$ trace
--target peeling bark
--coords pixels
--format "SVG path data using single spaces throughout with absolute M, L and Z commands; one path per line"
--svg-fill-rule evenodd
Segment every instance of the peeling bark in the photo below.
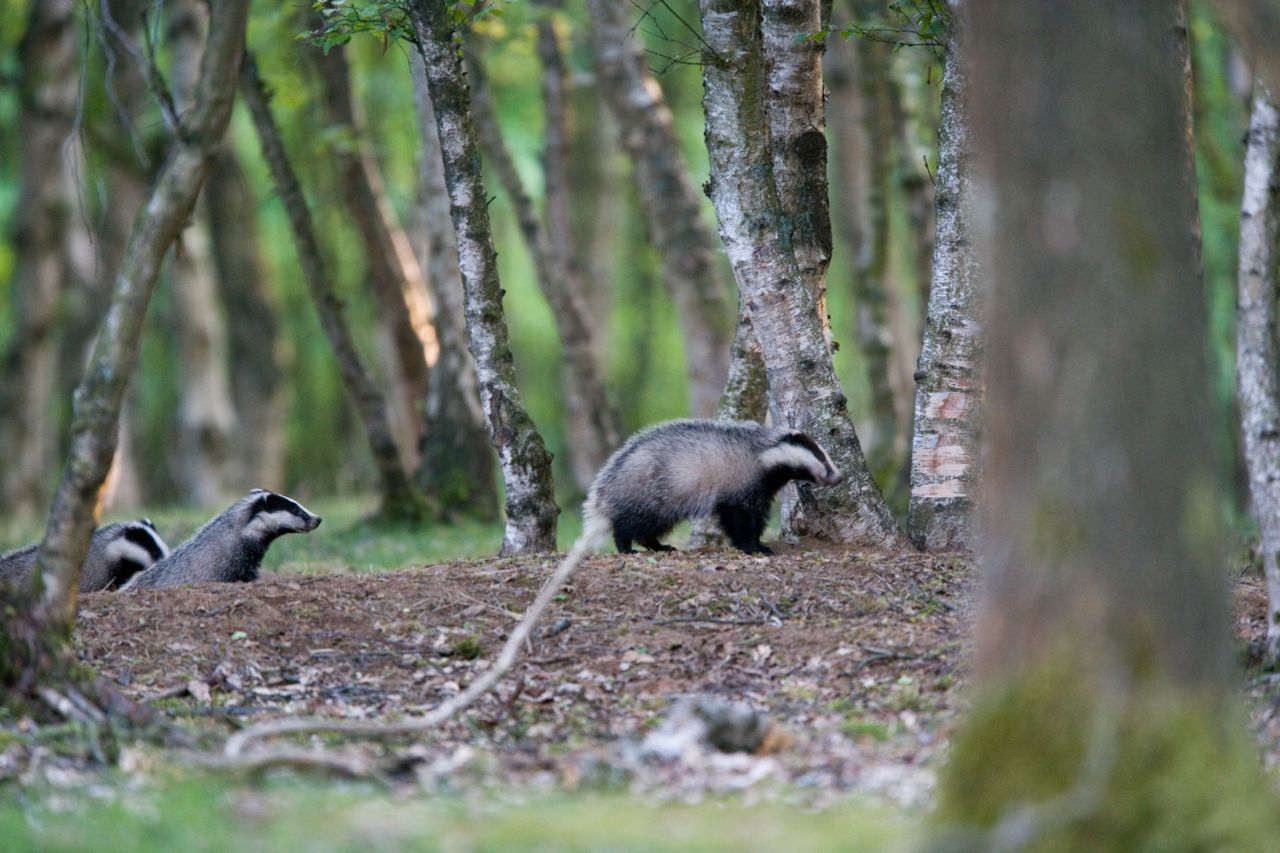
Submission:
M 39 550 L 33 580 L 40 602 L 38 615 L 42 623 L 68 630 L 72 623 L 80 563 L 86 554 L 93 525 L 92 509 L 115 450 L 121 401 L 135 361 L 145 311 L 163 260 L 193 210 L 201 186 L 211 168 L 231 112 L 244 41 L 247 0 L 228 0 L 214 5 L 192 109 L 186 114 L 147 204 L 135 222 L 108 313 L 104 319 L 89 366 L 76 393 L 70 453 L 53 502 L 44 539 Z
M 1240 232 L 1237 316 L 1237 378 L 1245 456 L 1249 474 L 1250 493 L 1261 536 L 1261 549 L 1269 603 L 1267 623 L 1267 661 L 1273 666 L 1280 655 L 1280 318 L 1278 266 L 1280 262 L 1280 114 L 1261 79 L 1255 86 L 1244 164 L 1244 179 Z
M 32 516 L 44 507 L 48 494 L 48 473 L 56 467 L 57 433 L 52 418 L 59 355 L 55 329 L 65 281 L 70 275 L 62 237 L 72 214 L 74 199 L 64 165 L 64 156 L 76 107 L 78 75 L 76 3 L 71 0 L 39 0 L 31 5 L 26 31 L 18 49 L 21 69 L 19 130 L 10 143 L 18 146 L 22 177 L 14 231 L 15 267 L 11 284 L 13 332 L 3 357 L 0 390 L 0 454 L 6 460 L 0 472 L 0 501 L 9 513 Z
M 569 462 L 576 486 L 585 494 L 600 467 L 621 441 L 620 420 L 605 391 L 601 369 L 596 360 L 593 330 L 587 316 L 581 281 L 572 263 L 569 241 L 564 154 L 565 123 L 563 95 L 563 70 L 554 34 L 539 30 L 539 54 L 543 62 L 543 90 L 547 113 L 547 148 L 544 159 L 548 213 L 546 225 L 540 220 L 507 149 L 490 96 L 484 72 L 475 53 L 469 54 L 468 73 L 471 86 L 473 115 L 480 145 L 512 204 L 517 224 L 532 258 L 537 283 L 551 309 L 561 349 L 562 374 L 569 442 Z
M 482 413 L 474 363 L 467 349 L 462 284 L 450 215 L 450 201 L 444 177 L 439 141 L 420 54 L 411 50 L 410 56 L 421 149 L 419 194 L 425 237 L 422 260 L 434 307 L 433 322 L 438 350 L 426 401 L 426 424 L 419 448 L 421 461 L 415 477 L 420 489 L 449 513 L 472 514 L 485 519 L 496 516 L 498 499 L 494 474 L 495 460 Z
M 416 0 L 410 5 L 437 125 L 464 290 L 466 326 L 490 438 L 501 462 L 506 490 L 506 523 L 502 553 L 508 555 L 554 551 L 557 510 L 554 500 L 549 454 L 525 408 L 515 381 L 514 360 L 510 349 L 484 188 L 480 172 L 479 149 L 471 113 L 471 96 L 446 5 L 442 0 Z
M 673 300 L 683 332 L 687 367 L 690 379 L 691 411 L 700 418 L 709 415 L 716 407 L 724 389 L 731 341 L 727 289 L 716 273 L 712 236 L 700 217 L 699 202 L 674 133 L 673 120 L 659 84 L 648 69 L 642 48 L 632 37 L 631 5 L 613 0 L 587 0 L 592 50 L 600 87 L 619 126 L 622 144 L 633 165 L 633 176 L 649 236 L 657 252 L 663 279 Z M 734 370 L 759 370 L 759 365 L 750 361 Z
M 316 48 L 306 51 L 321 80 L 322 99 L 330 122 L 349 130 L 351 137 L 346 143 L 330 147 L 343 200 L 363 245 L 367 284 L 375 297 L 381 330 L 388 348 L 388 413 L 404 467 L 411 472 L 419 465 L 418 450 L 429 383 L 427 353 L 435 349 L 422 270 L 387 196 L 381 172 L 369 144 L 364 117 L 352 94 L 350 72 L 343 47 L 336 47 L 325 53 Z
M 252 57 L 246 56 L 240 86 L 242 96 L 252 115 L 262 149 L 276 188 L 287 213 L 301 268 L 322 326 L 337 359 L 343 383 L 363 424 L 380 482 L 381 505 L 379 513 L 386 520 L 419 521 L 426 509 L 403 468 L 390 426 L 383 396 L 363 365 L 342 313 L 343 305 L 335 290 L 322 253 L 308 206 L 286 153 Z
M 763 353 L 776 421 L 805 430 L 825 447 L 847 477 L 846 484 L 816 492 L 806 487 L 802 490 L 802 512 L 793 516 L 792 532 L 872 546 L 900 545 L 900 534 L 868 470 L 835 373 L 817 304 L 786 239 L 791 226 L 774 185 L 773 158 L 768 146 L 766 79 L 758 0 L 700 0 L 705 45 L 703 70 L 707 144 L 711 166 L 710 192 L 740 291 L 744 294 Z
M 972 193 L 963 47 L 963 7 L 955 2 L 944 68 L 935 203 L 937 227 L 928 315 L 916 375 L 916 395 L 911 463 L 911 493 L 907 529 L 916 546 L 928 550 L 958 549 L 973 545 L 971 517 L 979 475 L 977 427 L 982 409 L 982 381 L 980 375 L 982 313 L 976 293 L 979 272 L 973 244 Z

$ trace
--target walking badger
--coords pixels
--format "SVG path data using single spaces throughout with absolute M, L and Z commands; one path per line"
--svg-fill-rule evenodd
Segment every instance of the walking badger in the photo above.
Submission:
M 618 551 L 631 553 L 633 541 L 652 551 L 675 550 L 659 542 L 679 521 L 715 515 L 721 528 L 735 547 L 747 553 L 772 553 L 760 541 L 774 496 L 791 479 L 833 485 L 844 479 L 818 444 L 800 430 L 767 427 L 754 422 L 685 419 L 661 423 L 633 436 L 607 460 L 593 482 L 584 509 L 586 537 L 601 540 L 611 528 Z
M 171 552 L 149 518 L 109 524 L 95 530 L 90 541 L 90 546 L 80 573 L 79 592 L 89 592 L 119 588 L 134 575 L 148 568 Z M 0 580 L 10 580 L 25 585 L 32 573 L 39 544 L 34 543 L 0 555 Z
M 321 519 L 290 498 L 263 489 L 255 489 L 208 522 L 169 555 L 132 579 L 123 589 L 156 588 L 212 582 L 252 582 L 258 578 L 261 561 L 272 541 L 287 533 L 312 531 L 321 523 Z

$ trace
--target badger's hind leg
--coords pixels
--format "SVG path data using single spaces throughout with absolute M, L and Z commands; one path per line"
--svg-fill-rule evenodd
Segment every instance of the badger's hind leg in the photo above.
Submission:
M 674 521 L 647 512 L 632 514 L 614 519 L 614 539 L 619 551 L 623 553 L 632 553 L 632 543 L 637 542 L 648 550 L 655 551 L 676 550 L 668 546 L 663 545 L 659 540 L 674 528 Z

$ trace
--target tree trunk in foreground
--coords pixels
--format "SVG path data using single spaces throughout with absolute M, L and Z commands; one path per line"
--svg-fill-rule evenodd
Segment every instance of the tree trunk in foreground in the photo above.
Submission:
M 214 5 L 192 109 L 187 113 L 147 203 L 137 219 L 85 377 L 76 391 L 70 452 L 58 486 L 34 572 L 35 589 L 40 598 L 38 621 L 57 631 L 68 631 L 73 621 L 80 566 L 87 552 L 94 521 L 92 511 L 115 450 L 121 401 L 135 361 L 144 317 L 163 259 L 191 215 L 204 180 L 211 169 L 231 113 L 244 41 L 248 0 L 231 0 Z
M 420 140 L 420 194 L 425 242 L 421 259 L 435 309 L 433 319 L 438 350 L 426 401 L 426 424 L 419 448 L 421 461 L 415 479 L 423 493 L 431 497 L 448 514 L 470 514 L 487 519 L 496 516 L 498 501 L 493 450 L 486 432 L 473 360 L 467 349 L 462 284 L 436 125 L 421 58 L 417 51 L 409 51 Z
M 1218 507 L 1210 435 L 1205 306 L 1188 235 L 1188 188 L 1183 178 L 1182 77 L 1171 60 L 1168 30 L 1176 0 L 1154 3 L 973 0 L 971 26 L 973 147 L 993 214 L 981 266 L 990 279 L 983 578 L 974 665 L 984 690 L 955 739 L 941 785 L 938 818 L 954 835 L 948 849 L 1261 849 L 1274 843 L 1280 812 L 1234 709 L 1225 576 L 1216 542 Z
M 568 247 L 557 243 L 550 230 L 539 219 L 503 139 L 482 67 L 473 54 L 468 64 L 474 122 L 479 141 L 514 210 L 516 221 L 532 258 L 536 280 L 550 308 L 561 349 L 570 464 L 576 486 L 584 493 L 609 455 L 621 442 L 620 418 L 608 400 L 600 368 L 596 361 L 593 332 L 587 316 L 580 284 L 571 268 Z M 555 114 L 548 114 L 548 159 L 551 155 Z M 548 201 L 558 178 L 547 172 Z
M 1280 317 L 1278 267 L 1280 263 L 1280 122 L 1275 103 L 1260 79 L 1255 87 L 1244 165 L 1244 182 L 1240 226 L 1237 319 L 1237 378 L 1244 447 L 1254 511 L 1259 523 L 1262 555 L 1269 601 L 1266 658 L 1273 667 L 1280 655 Z
M 387 196 L 380 169 L 369 145 L 364 118 L 352 92 L 350 72 L 343 47 L 336 47 L 325 53 L 316 48 L 307 51 L 322 83 L 322 95 L 329 121 L 350 131 L 350 138 L 331 148 L 343 200 L 363 246 L 367 282 L 377 305 L 380 329 L 388 344 L 387 398 L 389 418 L 405 469 L 412 472 L 418 465 L 418 442 L 423 429 L 425 402 L 429 387 L 427 352 L 435 346 L 422 270 Z
M 21 72 L 19 131 L 10 143 L 18 147 L 22 178 L 13 234 L 16 263 L 11 284 L 13 329 L 0 369 L 0 454 L 6 460 L 0 472 L 0 498 L 7 514 L 33 515 L 46 505 L 48 492 L 47 474 L 56 465 L 57 431 L 51 416 L 57 375 L 58 353 L 56 330 L 60 299 L 68 271 L 62 238 L 75 206 L 64 163 L 65 144 L 71 135 L 78 91 L 76 3 L 71 0 L 37 0 L 31 7 L 26 30 L 18 49 Z
M 712 237 L 700 215 L 698 198 L 676 139 L 672 117 L 659 84 L 647 67 L 645 55 L 632 33 L 634 6 L 614 0 L 588 0 L 591 46 L 600 86 L 619 126 L 622 144 L 632 163 L 635 184 L 649 235 L 658 256 L 662 277 L 675 304 L 683 332 L 693 415 L 705 418 L 713 412 L 724 390 L 731 339 L 731 308 L 727 300 L 727 289 L 717 273 Z M 758 363 L 750 361 L 734 369 L 749 372 L 761 369 Z
M 936 236 L 929 302 L 922 347 L 916 371 L 916 394 L 911 459 L 911 490 L 907 528 L 916 547 L 932 551 L 967 548 L 975 544 L 971 521 L 979 474 L 977 426 L 982 408 L 982 381 L 980 376 L 982 313 L 976 293 L 979 271 L 974 247 L 969 129 L 965 60 L 965 8 L 954 2 L 943 74 L 938 163 L 935 192 Z
M 322 326 L 337 359 L 342 379 L 363 424 L 380 481 L 381 496 L 380 517 L 390 521 L 416 522 L 423 518 L 426 509 L 403 468 L 387 416 L 384 398 L 362 363 L 342 313 L 342 303 L 333 286 L 303 193 L 286 153 L 253 59 L 247 55 L 241 77 L 241 94 L 252 115 L 264 156 L 287 214 L 301 267 Z
M 788 245 L 788 221 L 773 180 L 773 159 L 767 144 L 766 84 L 758 0 L 700 0 L 705 46 L 703 61 L 707 147 L 710 155 L 711 191 L 723 239 L 762 348 L 777 422 L 804 430 L 824 446 L 847 477 L 845 484 L 823 490 L 821 503 L 811 500 L 792 532 L 871 546 L 898 546 L 903 540 L 868 470 L 838 382 L 816 302 Z
M 554 498 L 549 454 L 523 404 L 515 379 L 514 360 L 510 348 L 485 193 L 481 177 L 479 151 L 471 114 L 471 97 L 445 0 L 416 0 L 410 6 L 436 120 L 464 288 L 466 326 L 490 438 L 501 462 L 506 491 L 506 526 L 501 554 L 511 555 L 554 551 L 557 508 Z

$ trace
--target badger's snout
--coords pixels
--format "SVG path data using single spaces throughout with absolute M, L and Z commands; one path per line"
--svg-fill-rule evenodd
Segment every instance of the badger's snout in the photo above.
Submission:
M 844 481 L 845 477 L 844 473 L 835 469 L 831 469 L 830 472 L 825 475 L 821 481 L 823 485 L 835 485 Z
M 322 522 L 322 517 L 312 515 L 310 518 L 306 526 L 306 531 L 309 532 L 314 530 L 319 527 Z

